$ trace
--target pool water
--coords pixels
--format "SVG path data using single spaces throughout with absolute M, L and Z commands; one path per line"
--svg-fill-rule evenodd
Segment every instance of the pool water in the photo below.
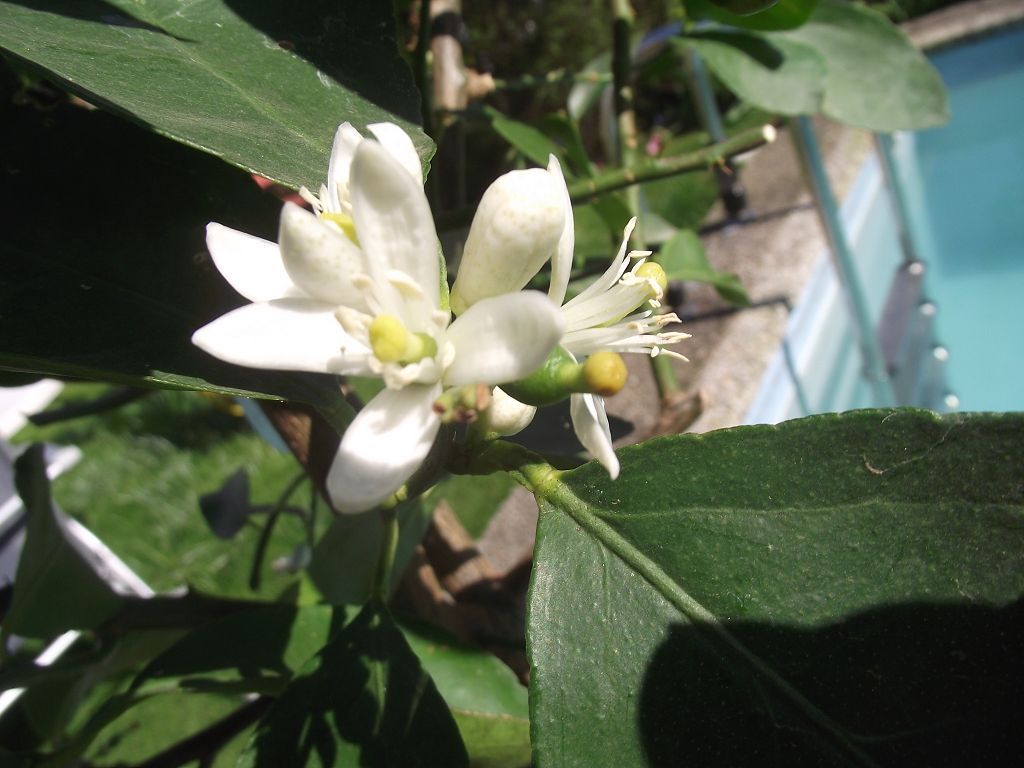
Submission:
M 1024 23 L 935 52 L 930 57 L 949 90 L 951 121 L 943 127 L 895 136 L 893 153 L 906 201 L 915 251 L 926 264 L 924 295 L 930 325 L 921 344 L 912 398 L 896 404 L 924 405 L 941 410 L 1024 410 Z M 825 253 L 797 303 L 787 328 L 784 347 L 770 364 L 758 394 L 745 417 L 745 423 L 776 422 L 807 414 L 885 405 L 865 377 L 854 328 L 833 265 Z M 876 156 L 870 157 L 842 206 L 841 218 L 873 321 L 880 324 L 885 299 L 903 259 L 896 219 Z
M 899 138 L 897 146 L 897 164 L 910 194 L 911 228 L 928 268 L 925 286 L 936 305 L 936 337 L 949 351 L 947 385 L 958 396 L 962 410 L 1024 410 L 1024 158 L 1024 24 L 977 40 L 938 52 L 930 57 L 949 89 L 951 120 L 947 126 Z

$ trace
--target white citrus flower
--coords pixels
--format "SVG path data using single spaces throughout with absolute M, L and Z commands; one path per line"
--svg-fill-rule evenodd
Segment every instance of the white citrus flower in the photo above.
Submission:
M 441 423 L 434 406 L 443 389 L 477 383 L 492 385 L 519 379 L 536 369 L 558 342 L 564 325 L 557 309 L 542 293 L 520 292 L 481 300 L 454 322 L 440 304 L 440 270 L 437 239 L 429 207 L 417 174 L 376 141 L 361 139 L 347 156 L 335 147 L 331 168 L 347 167 L 332 176 L 323 209 L 332 214 L 335 201 L 351 214 L 350 228 L 287 203 L 282 211 L 278 245 L 211 223 L 206 240 L 215 264 L 232 286 L 252 302 L 222 316 L 195 332 L 192 341 L 207 352 L 229 362 L 249 367 L 382 377 L 387 386 L 362 409 L 344 434 L 326 483 L 336 509 L 350 513 L 365 511 L 388 499 L 407 481 L 429 452 Z
M 663 353 L 686 361 L 684 356 L 664 348 L 689 338 L 689 334 L 662 330 L 666 326 L 680 321 L 674 313 L 656 314 L 654 310 L 660 308 L 665 288 L 665 276 L 659 265 L 646 261 L 650 251 L 626 251 L 630 236 L 636 223 L 635 217 L 626 225 L 622 243 L 606 272 L 579 294 L 563 304 L 567 281 L 558 285 L 552 280 L 549 297 L 560 306 L 566 330 L 560 344 L 576 358 L 581 359 L 599 352 L 640 353 L 653 357 Z M 613 480 L 619 475 L 619 462 L 614 452 L 603 398 L 599 395 L 583 393 L 570 395 L 570 413 L 575 433 L 580 441 L 608 471 Z M 571 254 L 559 270 L 552 264 L 552 274 L 568 274 L 571 263 Z
M 578 362 L 599 352 L 640 353 L 652 356 L 667 354 L 686 360 L 683 356 L 664 348 L 690 337 L 686 333 L 663 331 L 664 326 L 680 321 L 674 313 L 656 314 L 665 290 L 665 276 L 659 265 L 645 262 L 650 252 L 626 251 L 636 220 L 631 220 L 626 227 L 622 244 L 607 270 L 580 294 L 564 302 L 573 261 L 574 226 L 571 202 L 558 160 L 551 156 L 546 173 L 546 185 L 555 184 L 563 226 L 552 258 L 549 297 L 555 306 L 560 307 L 566 330 L 559 342 Z M 614 452 L 603 397 L 596 394 L 571 394 L 570 413 L 575 433 L 582 444 L 615 478 L 619 471 L 619 464 Z M 543 266 L 530 257 L 519 261 L 521 272 L 514 266 L 507 266 L 496 275 L 516 274 L 517 278 L 501 284 L 496 280 L 489 285 L 489 295 L 518 290 Z M 501 423 L 511 423 L 521 430 L 536 410 L 520 402 L 519 412 L 515 414 L 515 401 L 502 401 Z M 460 279 L 467 269 L 472 274 L 482 270 L 475 261 L 488 263 L 486 256 L 467 249 L 460 270 Z M 542 197 L 546 201 L 552 197 L 546 187 Z

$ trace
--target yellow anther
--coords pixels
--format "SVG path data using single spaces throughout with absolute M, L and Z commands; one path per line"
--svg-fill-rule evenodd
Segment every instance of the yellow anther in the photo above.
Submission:
M 651 280 L 659 286 L 660 290 L 654 297 L 660 297 L 667 290 L 668 282 L 667 276 L 663 268 L 655 262 L 647 261 L 637 268 L 635 273 L 637 277 Z
M 358 244 L 358 240 L 356 234 L 355 224 L 352 217 L 344 213 L 329 212 L 325 211 L 320 214 L 323 219 L 330 221 L 339 226 L 347 237 L 354 243 Z
M 371 323 L 369 327 L 370 344 L 374 354 L 380 362 L 389 363 L 398 362 L 403 358 L 410 340 L 410 334 L 399 319 L 391 315 L 379 315 Z
M 437 354 L 437 345 L 433 337 L 425 333 L 409 333 L 399 318 L 391 315 L 379 315 L 371 323 L 369 327 L 370 346 L 377 359 L 384 363 L 394 363 L 409 364 Z
M 585 362 L 583 368 L 583 374 L 588 391 L 605 397 L 613 395 L 622 390 L 628 378 L 628 373 L 625 363 L 619 354 L 609 351 L 601 351 L 590 356 Z

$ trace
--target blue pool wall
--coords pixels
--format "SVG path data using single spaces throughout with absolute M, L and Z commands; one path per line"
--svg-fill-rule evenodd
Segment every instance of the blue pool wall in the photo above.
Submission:
M 950 124 L 919 133 L 894 135 L 893 154 L 907 203 L 913 246 L 926 265 L 923 297 L 935 304 L 934 324 L 921 378 L 932 391 L 920 392 L 921 402 L 942 410 L 1024 410 L 1024 76 L 1024 25 L 1017 25 L 930 55 L 950 92 Z M 880 405 L 863 373 L 861 356 L 845 299 L 830 260 L 825 252 L 795 307 L 785 334 L 790 360 L 781 348 L 773 358 L 743 423 L 773 423 L 802 415 Z M 903 256 L 892 206 L 876 156 L 869 157 L 840 210 L 874 325 L 878 324 L 885 298 Z M 803 406 L 794 377 L 805 393 Z

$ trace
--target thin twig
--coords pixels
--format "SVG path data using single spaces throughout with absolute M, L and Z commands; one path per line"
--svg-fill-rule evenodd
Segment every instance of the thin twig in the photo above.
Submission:
M 307 476 L 303 470 L 288 485 L 271 510 L 260 534 L 249 579 L 249 586 L 252 591 L 258 591 L 261 585 L 262 566 L 271 535 L 278 519 L 285 509 L 290 498 Z

